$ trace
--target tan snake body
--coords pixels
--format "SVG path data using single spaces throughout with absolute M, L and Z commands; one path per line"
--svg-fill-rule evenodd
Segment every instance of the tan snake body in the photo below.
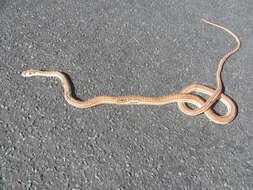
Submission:
M 56 77 L 60 79 L 64 89 L 64 96 L 66 100 L 69 104 L 78 108 L 87 108 L 95 106 L 101 104 L 116 104 L 123 105 L 136 104 L 159 105 L 163 105 L 171 103 L 178 103 L 179 109 L 183 112 L 188 115 L 194 116 L 203 113 L 212 121 L 219 124 L 224 124 L 228 123 L 232 121 L 236 115 L 237 111 L 236 107 L 233 101 L 228 97 L 222 93 L 222 85 L 221 74 L 222 68 L 224 63 L 230 55 L 234 54 L 240 47 L 240 41 L 238 37 L 233 33 L 229 30 L 219 25 L 213 23 L 206 20 L 202 19 L 202 21 L 219 28 L 227 32 L 234 37 L 237 42 L 236 48 L 226 54 L 219 62 L 217 71 L 216 76 L 217 83 L 217 87 L 215 90 L 200 84 L 194 84 L 189 86 L 184 89 L 179 93 L 160 97 L 131 96 L 98 96 L 94 98 L 90 99 L 86 101 L 80 101 L 72 97 L 70 84 L 68 80 L 65 75 L 60 72 L 56 71 L 43 71 L 30 69 L 22 72 L 23 77 L 41 76 L 52 77 Z M 227 108 L 227 113 L 222 116 L 218 115 L 212 110 L 211 106 L 218 100 L 225 104 Z M 196 95 L 190 93 L 196 91 L 194 92 L 200 92 L 206 94 L 210 96 L 208 100 L 204 101 L 203 99 Z M 192 103 L 198 107 L 195 109 L 191 109 L 184 103 Z

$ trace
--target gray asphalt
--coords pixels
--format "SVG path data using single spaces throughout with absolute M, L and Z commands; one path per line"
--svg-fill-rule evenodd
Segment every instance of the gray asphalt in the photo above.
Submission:
M 49 1 L 31 0 L 0 0 L 0 165 L 0 189 L 132 189 L 223 189 L 248 190 L 253 189 L 253 120 L 252 115 L 253 77 L 253 0 L 237 1 L 231 0 L 195 1 L 139 0 L 113 1 L 93 0 L 82 1 L 58 0 Z M 231 36 L 216 28 L 201 22 L 202 17 L 228 28 L 238 35 L 242 43 L 241 49 L 226 62 L 222 75 L 225 93 L 237 103 L 238 114 L 234 121 L 226 125 L 219 125 L 210 121 L 203 115 L 192 117 L 181 113 L 176 104 L 162 106 L 132 105 L 128 106 L 108 105 L 101 105 L 93 108 L 81 110 L 68 105 L 64 99 L 61 84 L 57 79 L 37 77 L 25 79 L 19 75 L 22 71 L 30 68 L 48 70 L 57 70 L 68 74 L 75 88 L 75 93 L 78 98 L 85 100 L 100 95 L 133 95 L 160 96 L 179 92 L 188 85 L 198 83 L 215 88 L 217 63 L 224 54 L 235 47 L 235 41 Z M 214 108 L 219 114 L 225 114 L 226 108 L 219 102 Z

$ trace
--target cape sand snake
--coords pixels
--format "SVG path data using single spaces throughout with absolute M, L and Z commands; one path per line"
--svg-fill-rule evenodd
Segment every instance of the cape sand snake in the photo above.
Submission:
M 23 77 L 41 76 L 50 77 L 56 77 L 60 79 L 64 90 L 64 96 L 66 100 L 69 104 L 78 108 L 87 108 L 95 106 L 101 104 L 116 104 L 123 105 L 136 104 L 159 105 L 163 105 L 171 103 L 178 103 L 179 109 L 186 114 L 193 116 L 198 115 L 203 113 L 212 121 L 219 124 L 226 124 L 232 121 L 237 114 L 237 110 L 234 102 L 227 96 L 222 93 L 222 87 L 221 73 L 223 65 L 227 58 L 236 52 L 240 47 L 240 41 L 238 37 L 232 32 L 226 28 L 217 24 L 208 21 L 204 19 L 200 19 L 206 23 L 212 25 L 221 29 L 233 36 L 237 43 L 236 48 L 227 53 L 219 62 L 217 71 L 216 76 L 217 83 L 217 87 L 215 90 L 206 86 L 198 84 L 194 84 L 186 87 L 180 93 L 167 95 L 168 96 L 156 97 L 134 96 L 98 96 L 94 98 L 90 99 L 86 101 L 80 101 L 72 97 L 70 84 L 68 80 L 65 75 L 60 72 L 56 71 L 43 71 L 30 69 L 22 72 Z M 227 113 L 222 116 L 216 114 L 211 108 L 214 103 L 219 100 L 226 105 L 227 109 Z M 211 96 L 205 101 L 198 95 L 190 94 L 195 91 L 203 93 Z M 190 109 L 185 103 L 191 103 L 198 107 L 195 109 Z

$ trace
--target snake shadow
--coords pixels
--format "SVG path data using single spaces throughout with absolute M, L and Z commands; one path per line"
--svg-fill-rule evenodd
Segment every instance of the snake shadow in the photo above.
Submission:
M 60 72 L 65 75 L 65 76 L 69 82 L 71 90 L 71 93 L 72 97 L 80 101 L 82 101 L 82 98 L 81 100 L 78 96 L 77 98 L 75 91 L 76 93 L 75 88 L 75 87 L 72 81 L 70 76 L 66 73 L 64 72 Z
M 71 90 L 71 93 L 72 97 L 80 101 L 84 101 L 78 97 L 77 96 L 75 92 L 76 92 L 75 89 L 75 87 L 70 76 L 66 73 L 64 72 L 60 72 L 65 75 L 65 76 L 69 82 Z M 218 115 L 219 116 L 221 116 L 225 114 L 221 114 L 217 112 L 217 111 L 213 108 L 217 105 L 219 101 L 216 101 L 211 107 L 214 113 Z M 229 95 L 225 95 L 228 97 L 233 101 L 237 110 L 235 117 L 236 118 L 239 112 L 238 108 L 238 104 L 235 102 L 233 98 L 232 99 Z M 225 87 L 223 87 L 222 93 L 226 94 L 223 92 L 225 91 Z M 199 97 L 203 99 L 200 95 Z M 195 94 L 195 95 L 199 96 L 196 94 Z

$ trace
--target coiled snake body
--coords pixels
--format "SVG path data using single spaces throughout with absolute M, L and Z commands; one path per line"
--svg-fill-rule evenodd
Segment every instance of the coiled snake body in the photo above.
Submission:
M 204 19 L 201 20 L 206 23 L 212 25 L 221 29 L 227 32 L 234 37 L 237 42 L 236 48 L 226 54 L 219 62 L 217 71 L 216 76 L 217 83 L 217 87 L 215 90 L 206 86 L 198 84 L 194 84 L 187 87 L 183 89 L 180 93 L 159 97 L 132 96 L 98 96 L 89 100 L 85 101 L 80 101 L 72 97 L 70 84 L 68 80 L 65 75 L 60 72 L 54 71 L 43 71 L 30 69 L 25 71 L 20 74 L 24 77 L 41 76 L 52 77 L 56 77 L 60 79 L 64 89 L 64 96 L 67 102 L 73 106 L 80 108 L 87 108 L 95 106 L 101 104 L 116 104 L 123 105 L 136 104 L 159 105 L 163 105 L 175 102 L 178 103 L 179 109 L 186 114 L 193 116 L 198 115 L 203 113 L 212 121 L 219 124 L 224 124 L 228 123 L 232 121 L 236 115 L 237 111 L 235 104 L 230 98 L 222 93 L 222 87 L 221 74 L 222 68 L 224 63 L 230 55 L 234 54 L 240 47 L 240 41 L 236 35 L 229 30 L 222 26 L 215 24 Z M 214 103 L 219 100 L 227 106 L 227 113 L 222 116 L 216 114 L 211 108 Z M 200 92 L 206 94 L 210 96 L 207 101 L 205 101 L 197 95 L 190 94 L 195 91 L 195 92 Z M 184 103 L 192 103 L 198 107 L 195 109 L 191 109 Z

